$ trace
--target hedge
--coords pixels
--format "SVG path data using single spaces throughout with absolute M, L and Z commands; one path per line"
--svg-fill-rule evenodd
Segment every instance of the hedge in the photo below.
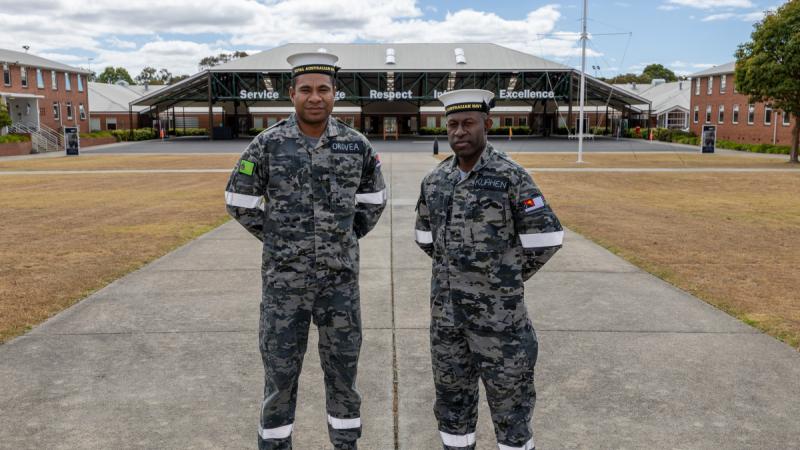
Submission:
M 791 147 L 787 146 L 782 146 L 767 144 L 748 144 L 722 140 L 718 140 L 716 144 L 717 148 L 735 150 L 755 153 L 778 154 L 790 154 Z
M 17 143 L 30 141 L 30 135 L 10 134 L 7 135 L 0 135 L 0 144 L 13 143 Z
M 178 128 L 173 131 L 176 131 L 174 135 L 178 137 L 187 136 L 208 136 L 208 130 L 204 128 Z M 173 130 L 170 130 L 171 134 Z
M 97 138 L 114 137 L 112 131 L 96 131 L 92 132 L 81 132 L 79 135 L 81 139 L 92 138 Z
M 150 128 L 142 128 L 138 129 L 134 129 L 132 139 L 130 136 L 130 130 L 115 130 L 111 131 L 111 132 L 118 142 L 123 141 L 139 141 L 144 140 L 155 139 L 157 135 L 155 130 Z

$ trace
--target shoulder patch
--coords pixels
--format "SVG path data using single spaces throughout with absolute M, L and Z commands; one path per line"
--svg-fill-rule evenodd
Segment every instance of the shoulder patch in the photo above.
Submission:
M 254 172 L 255 167 L 255 163 L 252 162 L 247 160 L 242 159 L 240 162 L 239 167 L 239 173 L 250 176 L 252 176 Z

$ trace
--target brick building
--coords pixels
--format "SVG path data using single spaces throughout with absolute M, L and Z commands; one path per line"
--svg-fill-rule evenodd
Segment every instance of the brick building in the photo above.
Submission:
M 735 87 L 735 63 L 731 62 L 692 75 L 691 110 L 690 128 L 697 135 L 701 134 L 703 125 L 715 125 L 717 129 L 717 139 L 745 143 L 761 143 L 791 146 L 791 133 L 795 119 L 779 110 L 775 110 L 767 103 L 750 103 L 748 96 L 738 93 Z
M 76 126 L 82 131 L 89 131 L 89 106 L 87 77 L 91 72 L 43 58 L 31 54 L 4 49 L 0 49 L 0 65 L 3 79 L 0 88 L 0 100 L 7 105 L 12 121 L 11 131 L 53 131 L 58 134 L 63 126 Z

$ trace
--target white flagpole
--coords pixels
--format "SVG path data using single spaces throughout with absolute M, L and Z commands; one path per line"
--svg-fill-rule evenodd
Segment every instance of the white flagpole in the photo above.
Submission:
M 587 18 L 588 0 L 584 0 L 583 15 L 583 20 L 582 24 L 583 30 L 581 35 L 582 47 L 581 70 L 580 90 L 579 127 L 579 136 L 578 157 L 577 162 L 582 164 L 583 160 L 582 158 L 584 137 L 585 97 L 585 79 L 586 57 L 586 43 L 588 38 L 587 29 Z

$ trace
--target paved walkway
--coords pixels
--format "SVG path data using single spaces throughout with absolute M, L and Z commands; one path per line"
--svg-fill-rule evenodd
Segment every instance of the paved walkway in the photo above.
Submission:
M 235 223 L 229 223 L 117 281 L 20 338 L 0 347 L 0 448 L 20 449 L 133 448 L 254 448 L 263 372 L 256 342 L 260 286 L 260 246 Z M 640 449 L 666 448 L 719 449 L 757 448 L 779 449 L 800 448 L 800 356 L 796 351 L 628 264 L 580 236 L 568 232 L 564 248 L 527 286 L 527 300 L 541 344 L 537 371 L 538 401 L 535 418 L 537 448 Z M 413 210 L 420 178 L 434 163 L 424 155 L 389 154 L 384 157 L 384 171 L 390 185 L 392 203 L 375 231 L 362 241 L 362 299 L 364 338 L 358 385 L 364 397 L 362 450 L 440 449 L 432 408 L 433 390 L 428 349 L 428 315 L 429 259 L 413 244 Z M 328 448 L 321 374 L 313 337 L 301 381 L 294 447 L 301 450 Z M 484 402 L 477 432 L 479 449 L 496 449 Z

